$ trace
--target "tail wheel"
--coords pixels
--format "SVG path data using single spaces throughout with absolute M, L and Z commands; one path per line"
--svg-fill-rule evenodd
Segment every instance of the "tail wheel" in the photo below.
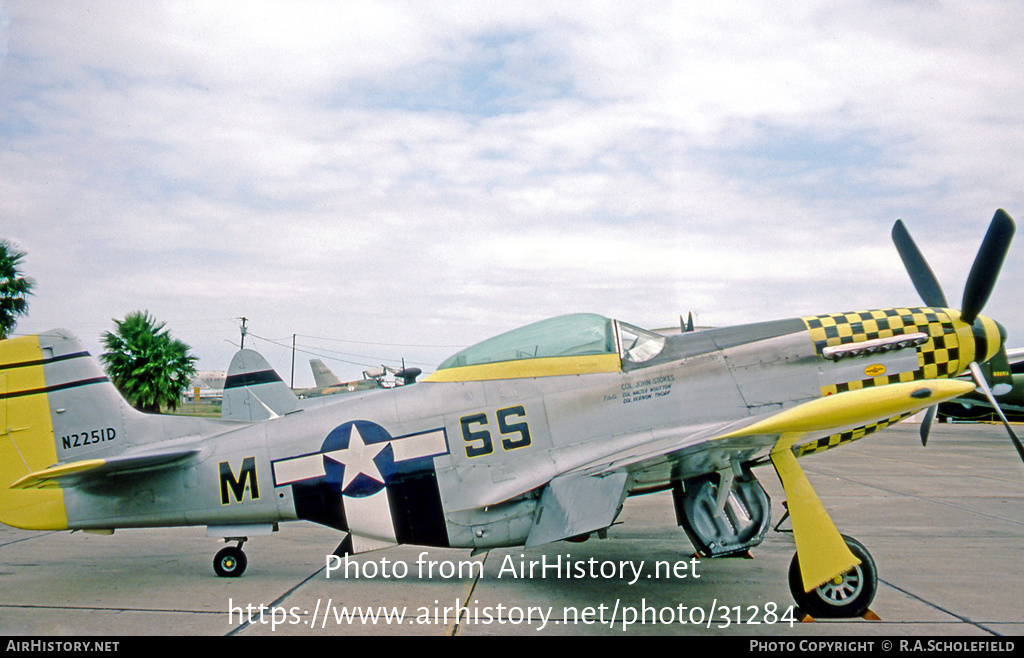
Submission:
M 213 565 L 216 573 L 219 577 L 238 577 L 244 572 L 247 566 L 247 559 L 240 547 L 230 546 L 222 549 L 215 556 Z
M 805 592 L 800 572 L 798 556 L 794 555 L 789 572 L 789 583 L 792 595 L 801 609 L 812 617 L 833 618 L 857 617 L 865 614 L 877 591 L 877 574 L 874 561 L 865 547 L 858 541 L 844 535 L 843 539 L 853 554 L 861 563 L 845 573 L 809 592 Z

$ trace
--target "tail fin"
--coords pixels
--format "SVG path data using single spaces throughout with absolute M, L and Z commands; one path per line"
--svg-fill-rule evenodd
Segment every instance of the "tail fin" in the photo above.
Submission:
M 1004 395 L 1013 389 L 1013 380 L 1011 367 L 1005 347 L 1002 347 L 991 359 L 984 363 L 980 364 L 992 390 L 995 395 Z
M 74 336 L 65 330 L 55 330 L 42 334 L 0 341 L 0 523 L 30 529 L 63 529 L 68 526 L 63 494 L 59 488 L 12 490 L 10 485 L 27 475 L 38 472 L 60 462 L 99 458 L 122 451 L 132 440 L 126 425 L 146 417 L 125 402 L 97 363 Z
M 231 420 L 253 421 L 264 420 L 290 412 L 296 408 L 298 399 L 265 359 L 256 351 L 243 349 L 236 353 L 230 364 L 225 383 L 222 404 L 222 419 Z
M 334 386 L 340 386 L 344 383 L 319 359 L 311 359 L 310 364 L 316 387 L 319 388 Z

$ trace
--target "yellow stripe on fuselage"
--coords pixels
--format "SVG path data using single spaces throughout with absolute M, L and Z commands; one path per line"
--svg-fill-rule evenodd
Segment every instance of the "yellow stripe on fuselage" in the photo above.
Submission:
M 589 374 L 621 371 L 621 362 L 618 354 L 598 354 L 594 355 L 559 357 L 535 358 L 450 368 L 436 371 L 424 379 L 423 382 L 454 382 L 477 381 Z
M 27 490 L 11 490 L 11 485 L 28 474 L 48 468 L 57 462 L 57 457 L 42 361 L 43 355 L 36 335 L 0 341 L 0 523 L 21 528 L 37 530 L 67 529 L 67 518 L 62 490 L 57 489 Z

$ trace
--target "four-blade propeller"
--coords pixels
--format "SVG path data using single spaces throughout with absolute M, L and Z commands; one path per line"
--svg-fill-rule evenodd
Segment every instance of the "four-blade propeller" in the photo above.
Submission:
M 1004 210 L 998 209 L 995 214 L 973 264 L 965 286 L 961 309 L 961 320 L 971 325 L 977 319 L 992 293 L 1015 231 L 1014 221 Z M 901 220 L 897 220 L 892 231 L 893 241 L 917 291 L 927 306 L 944 308 L 948 306 L 946 299 L 938 280 Z M 969 369 L 976 384 L 1000 417 L 1022 460 L 1024 460 L 1024 447 L 1010 425 L 994 396 L 977 362 L 971 362 Z M 936 407 L 930 407 L 921 425 L 921 437 L 923 446 L 927 444 L 928 435 L 936 414 Z

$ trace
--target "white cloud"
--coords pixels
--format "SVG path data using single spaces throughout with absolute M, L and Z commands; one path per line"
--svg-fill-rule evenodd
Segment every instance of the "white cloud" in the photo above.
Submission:
M 1 233 L 19 238 L 40 288 L 21 330 L 61 325 L 94 336 L 129 311 L 147 308 L 198 348 L 205 369 L 225 367 L 240 315 L 250 316 L 254 333 L 275 338 L 298 333 L 376 342 L 457 345 L 568 309 L 602 312 L 646 324 L 670 324 L 689 309 L 716 324 L 916 301 L 887 236 L 893 219 L 904 216 L 954 300 L 992 211 L 1022 207 L 1021 10 L 1009 4 L 975 3 L 965 8 L 849 3 L 753 9 L 747 4 L 640 3 L 509 3 L 498 8 L 479 3 L 94 3 L 57 6 L 13 2 L 0 19 L 0 162 Z M 999 289 L 989 307 L 1017 335 L 1024 335 L 1024 313 Z M 449 350 L 400 348 L 410 357 L 437 364 Z M 1011 255 L 1002 289 L 1024 272 Z

